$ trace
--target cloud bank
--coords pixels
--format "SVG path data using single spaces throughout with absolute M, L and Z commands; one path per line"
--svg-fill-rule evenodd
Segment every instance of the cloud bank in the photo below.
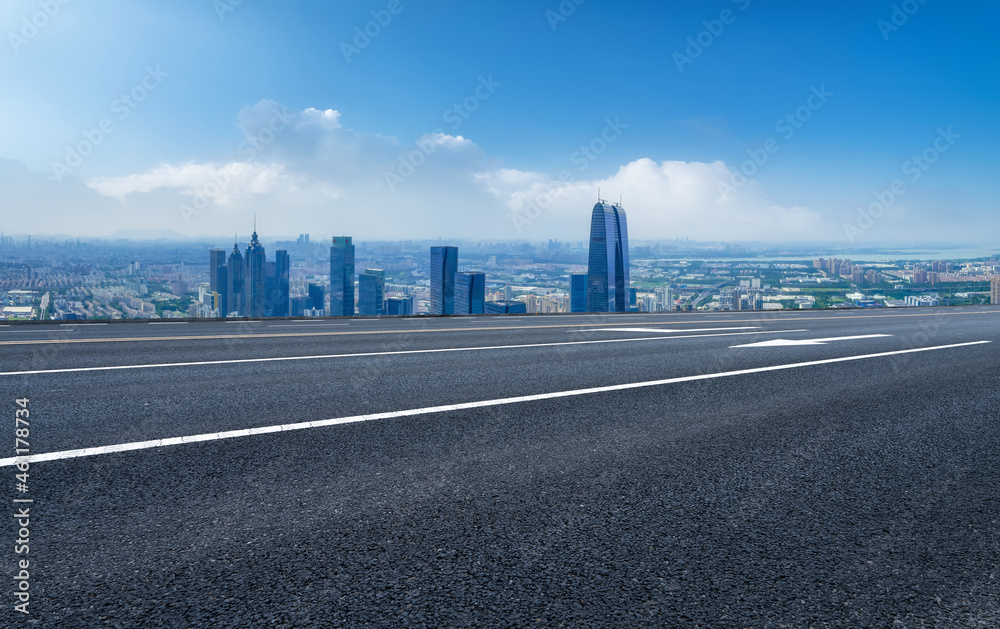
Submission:
M 18 215 L 8 230 L 40 232 L 41 226 L 28 207 L 46 206 L 61 230 L 87 236 L 105 235 L 120 229 L 167 229 L 190 235 L 211 235 L 245 231 L 256 212 L 261 233 L 277 236 L 304 232 L 319 235 L 350 234 L 369 239 L 452 238 L 585 240 L 589 227 L 589 214 L 599 191 L 614 200 L 623 195 L 634 240 L 684 238 L 703 240 L 835 240 L 839 226 L 814 208 L 775 206 L 755 180 L 737 188 L 724 189 L 719 183 L 731 181 L 733 172 L 726 164 L 639 159 L 623 165 L 607 164 L 601 156 L 579 170 L 553 174 L 507 168 L 469 138 L 439 132 L 426 134 L 411 142 L 345 127 L 339 110 L 310 108 L 295 113 L 276 101 L 264 100 L 239 111 L 235 121 L 243 137 L 230 149 L 232 159 L 216 162 L 163 163 L 145 171 L 96 177 L 84 183 L 70 177 L 58 184 L 37 173 L 27 173 L 15 162 L 0 162 L 0 184 L 11 197 Z M 600 179 L 582 177 L 596 170 L 613 173 Z

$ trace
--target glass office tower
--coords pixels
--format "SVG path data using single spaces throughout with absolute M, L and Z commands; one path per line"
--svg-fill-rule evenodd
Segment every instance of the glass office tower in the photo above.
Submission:
M 355 264 L 355 248 L 352 242 L 352 237 L 334 237 L 330 251 L 330 316 L 353 316 L 355 305 L 354 280 Z
M 399 316 L 414 315 L 414 297 L 410 296 L 395 296 L 390 297 L 386 300 L 387 308 L 387 314 Z
M 625 312 L 629 310 L 630 281 L 626 214 L 622 206 L 600 202 L 593 209 L 592 218 L 587 281 L 587 312 Z
M 210 291 L 218 296 L 218 309 L 220 317 L 226 317 L 228 313 L 228 275 L 226 263 L 226 252 L 222 249 L 214 249 L 210 251 L 210 267 L 209 271 L 210 279 Z
M 455 278 L 457 271 L 458 249 L 452 246 L 431 247 L 431 260 L 430 311 L 431 315 L 446 315 L 455 314 Z
M 238 316 L 246 316 L 245 305 L 245 261 L 238 247 L 238 243 L 234 241 L 234 247 L 228 258 L 227 271 L 227 302 L 226 307 L 228 311 L 225 316 L 234 313 Z
M 455 294 L 454 299 L 455 309 L 454 314 L 485 314 L 485 274 L 480 272 L 471 273 L 457 273 L 455 283 Z
M 266 294 L 267 276 L 266 253 L 258 238 L 257 232 L 254 231 L 250 242 L 247 247 L 244 257 L 246 266 L 245 287 L 247 317 L 263 317 L 267 315 L 266 308 L 267 295 Z
M 359 288 L 358 313 L 363 316 L 378 316 L 386 314 L 385 305 L 385 271 L 378 269 L 368 269 L 363 273 L 359 274 Z
M 571 288 L 570 292 L 571 296 L 571 313 L 580 313 L 587 312 L 587 274 L 573 274 L 570 276 L 571 282 Z
M 272 304 L 272 316 L 281 317 L 285 317 L 290 316 L 290 259 L 287 250 L 275 250 L 275 262 L 274 291 L 270 296 Z

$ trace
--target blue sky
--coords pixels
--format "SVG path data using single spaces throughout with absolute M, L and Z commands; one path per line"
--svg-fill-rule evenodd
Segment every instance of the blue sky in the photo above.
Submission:
M 812 3 L 735 0 L 612 3 L 596 0 L 477 2 L 407 0 L 359 2 L 174 1 L 14 0 L 0 14 L 6 45 L 0 53 L 0 185 L 7 233 L 109 234 L 120 228 L 166 229 L 193 235 L 228 234 L 256 211 L 272 233 L 352 233 L 362 238 L 467 237 L 490 239 L 582 239 L 598 185 L 608 198 L 623 194 L 633 230 L 651 238 L 886 241 L 985 240 L 998 225 L 995 147 L 1000 143 L 1000 46 L 993 35 L 1000 11 L 994 3 L 925 1 Z M 103 120 L 111 125 L 80 164 L 53 181 L 70 148 L 93 140 Z M 928 154 L 937 159 L 915 180 L 903 171 L 913 156 L 932 149 L 941 129 L 950 140 Z M 857 213 L 899 180 L 906 190 L 867 221 Z M 776 122 L 799 111 L 809 118 L 778 129 Z M 119 96 L 137 90 L 144 100 L 124 105 Z M 279 112 L 279 131 L 258 136 Z M 475 107 L 465 118 L 451 108 L 464 102 Z M 749 164 L 750 154 L 767 155 L 766 163 Z M 250 156 L 248 138 L 263 148 Z

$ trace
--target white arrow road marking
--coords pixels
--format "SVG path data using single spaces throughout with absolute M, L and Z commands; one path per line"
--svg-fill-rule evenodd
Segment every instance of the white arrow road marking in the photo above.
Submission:
M 829 342 L 872 338 L 889 337 L 893 335 L 885 334 L 872 334 L 870 335 L 864 335 L 801 340 L 775 339 L 767 341 L 748 344 L 731 346 L 731 348 L 766 347 L 797 346 L 818 345 L 823 345 Z

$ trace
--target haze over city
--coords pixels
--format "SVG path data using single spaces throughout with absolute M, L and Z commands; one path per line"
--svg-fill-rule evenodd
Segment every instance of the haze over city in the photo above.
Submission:
M 27 0 L 14 2 L 0 17 L 8 48 L 0 58 L 0 176 L 6 233 L 94 237 L 114 234 L 222 236 L 258 215 L 267 232 L 280 235 L 349 233 L 361 239 L 445 238 L 586 239 L 586 211 L 598 195 L 623 200 L 643 239 L 818 241 L 846 243 L 985 242 L 1000 224 L 991 152 L 998 143 L 996 49 L 989 38 L 999 10 L 992 5 L 923 3 L 772 4 L 738 0 L 711 5 L 683 3 L 513 2 L 498 4 L 443 2 L 243 4 L 231 0 L 115 3 L 41 5 Z M 872 221 L 858 217 L 877 202 Z

